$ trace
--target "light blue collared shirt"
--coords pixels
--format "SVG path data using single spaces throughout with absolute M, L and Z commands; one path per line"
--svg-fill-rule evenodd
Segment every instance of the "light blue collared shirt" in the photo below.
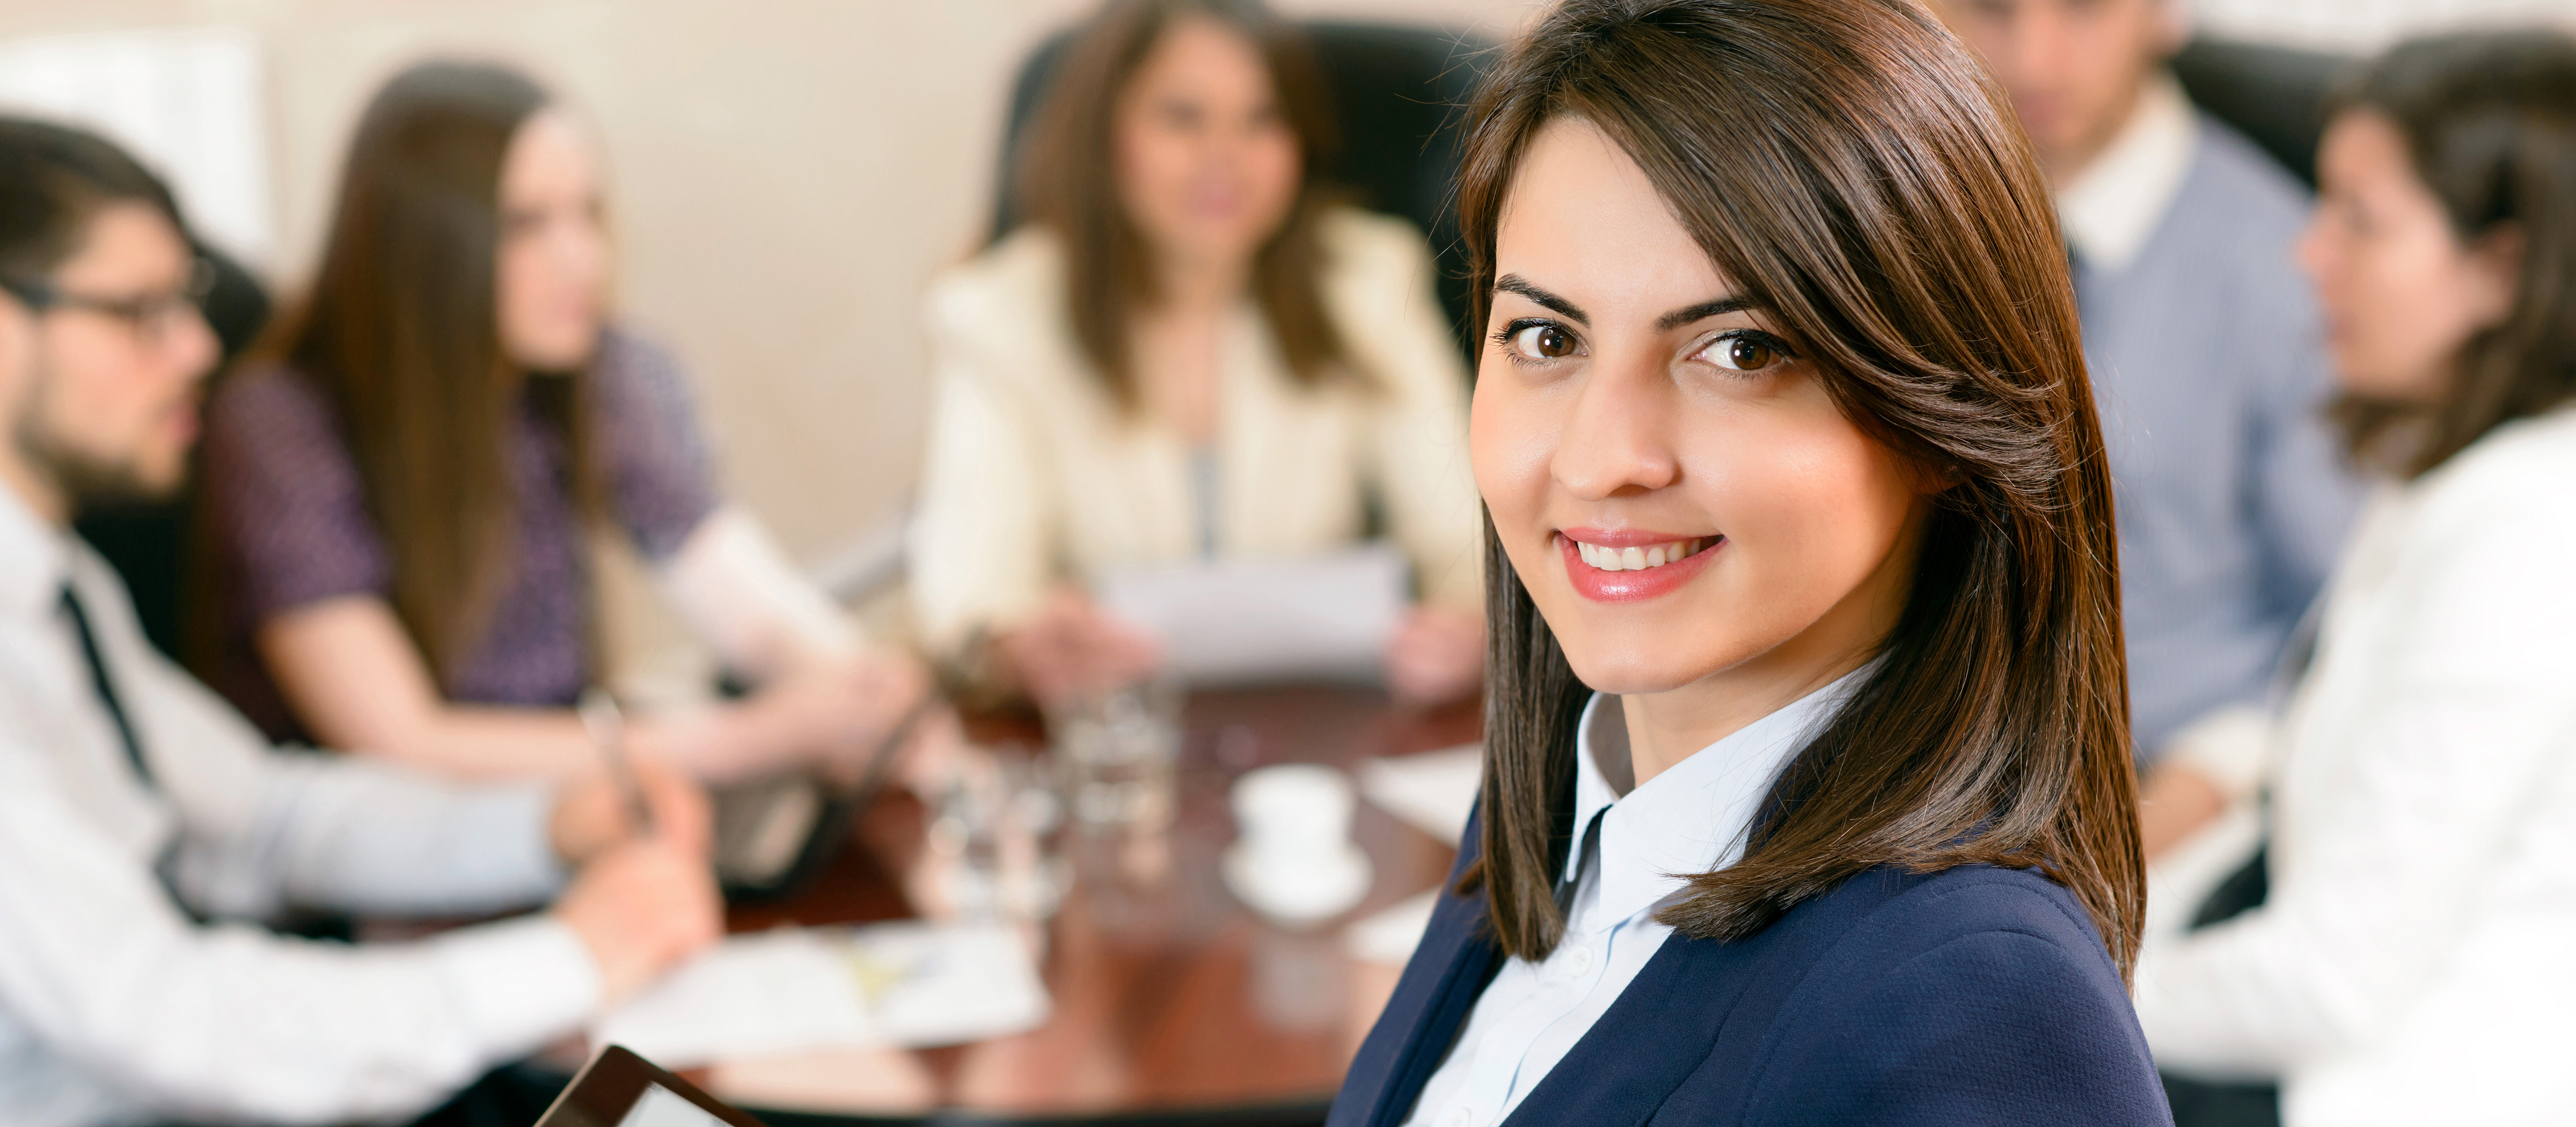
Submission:
M 1721 869 L 1738 861 L 1757 812 L 1782 768 L 1865 680 L 1875 661 L 1705 747 L 1632 790 L 1626 725 L 1616 697 L 1595 693 L 1578 722 L 1575 790 L 1576 840 L 1563 877 L 1575 886 L 1564 938 L 1542 963 L 1511 958 L 1479 998 L 1448 1055 L 1428 1082 L 1407 1121 L 1408 1127 L 1482 1127 L 1503 1121 L 1592 1027 L 1660 948 L 1673 929 L 1653 919 L 1654 909 L 1687 886 L 1689 876 Z

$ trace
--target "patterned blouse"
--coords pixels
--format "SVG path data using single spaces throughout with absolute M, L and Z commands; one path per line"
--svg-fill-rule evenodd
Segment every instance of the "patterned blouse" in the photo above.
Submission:
M 304 738 L 252 642 L 259 624 L 297 608 L 348 594 L 391 597 L 394 562 L 376 526 L 337 410 L 319 386 L 291 368 L 273 367 L 242 372 L 219 387 L 208 407 L 201 502 L 209 530 L 203 564 L 216 581 L 221 650 L 201 673 L 276 740 Z M 482 639 L 440 682 L 449 700 L 462 703 L 559 707 L 574 702 L 593 674 L 589 558 L 571 493 L 565 445 L 530 401 L 523 406 L 509 454 L 518 496 L 518 531 L 511 573 Z M 672 555 L 719 503 L 683 376 L 668 353 L 612 327 L 588 376 L 611 515 L 651 560 Z

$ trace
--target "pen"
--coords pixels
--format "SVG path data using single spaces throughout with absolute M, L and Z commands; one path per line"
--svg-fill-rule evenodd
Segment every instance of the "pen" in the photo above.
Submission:
M 601 753 L 612 780 L 620 791 L 632 824 L 641 836 L 654 833 L 654 821 L 651 810 L 626 749 L 622 711 L 611 694 L 604 689 L 593 687 L 583 693 L 578 706 L 578 714 L 586 731 Z

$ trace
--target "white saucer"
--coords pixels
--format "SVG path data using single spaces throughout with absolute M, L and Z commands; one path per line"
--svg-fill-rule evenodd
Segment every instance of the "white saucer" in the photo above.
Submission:
M 1221 860 L 1222 873 L 1230 890 L 1244 903 L 1274 921 L 1292 927 L 1318 923 L 1343 914 L 1364 899 L 1373 883 L 1373 864 L 1363 849 L 1346 842 L 1341 850 L 1288 865 L 1255 866 L 1240 842 L 1227 848 Z

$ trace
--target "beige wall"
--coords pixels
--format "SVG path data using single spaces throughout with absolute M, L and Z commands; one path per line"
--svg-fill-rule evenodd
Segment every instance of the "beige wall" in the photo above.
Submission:
M 280 280 L 291 288 L 309 263 L 325 217 L 338 156 L 363 100 L 391 70 L 428 52 L 463 52 L 515 60 L 537 71 L 597 123 L 612 164 L 623 258 L 623 304 L 631 319 L 674 346 L 690 366 L 733 493 L 772 523 L 793 552 L 811 561 L 898 511 L 913 484 L 926 402 L 916 310 L 925 279 L 979 238 L 1009 76 L 1032 43 L 1088 7 L 1087 0 L 944 0 L 912 3 L 791 0 L 722 4 L 689 0 L 9 0 L 0 4 L 0 40 L 65 32 L 220 26 L 251 29 L 263 48 Z M 1528 7 L 1518 1 L 1430 0 L 1370 4 L 1285 1 L 1289 11 L 1418 20 L 1503 33 Z

